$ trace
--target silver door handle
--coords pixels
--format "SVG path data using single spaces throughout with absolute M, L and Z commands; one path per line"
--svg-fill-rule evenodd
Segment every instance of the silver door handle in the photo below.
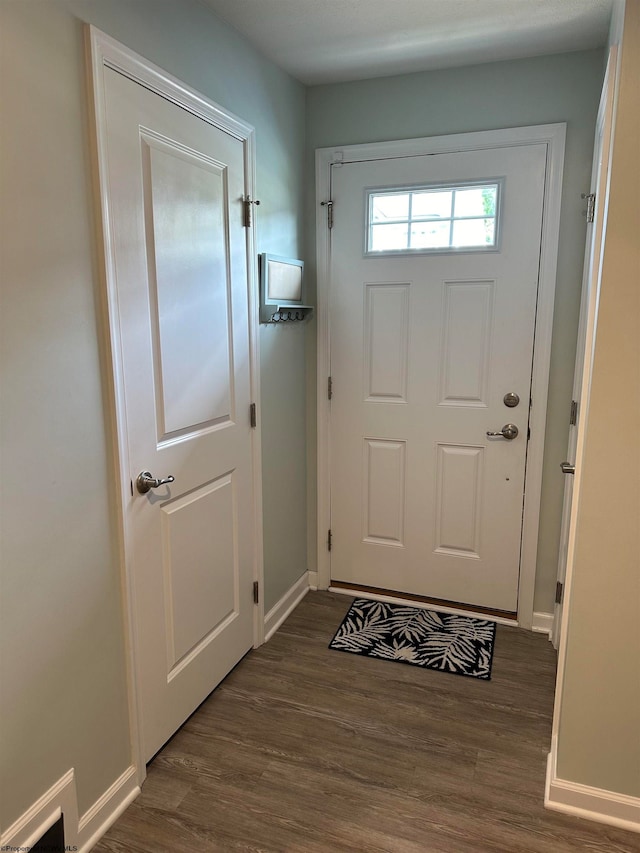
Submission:
M 140 494 L 146 494 L 152 489 L 158 488 L 160 486 L 174 482 L 175 478 L 174 476 L 170 475 L 163 479 L 154 478 L 149 471 L 143 471 L 138 476 L 136 480 L 136 485 L 137 489 Z
M 575 466 L 567 462 L 564 462 L 559 465 L 563 474 L 575 474 Z
M 491 431 L 487 431 L 486 435 L 490 437 L 502 437 L 508 440 L 512 440 L 516 438 L 519 433 L 518 427 L 515 424 L 509 423 L 504 425 L 500 431 L 495 432 Z

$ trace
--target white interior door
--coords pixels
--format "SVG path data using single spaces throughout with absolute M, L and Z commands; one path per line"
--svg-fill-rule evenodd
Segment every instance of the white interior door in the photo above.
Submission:
M 617 50 L 614 46 L 610 51 L 596 125 L 593 166 L 587 207 L 588 219 L 584 270 L 573 389 L 573 402 L 570 421 L 566 471 L 575 470 L 584 443 L 583 424 L 588 401 L 592 367 L 592 349 L 594 343 L 597 301 L 603 240 L 605 201 L 609 169 Z M 567 566 L 575 475 L 566 473 L 558 566 L 558 581 L 552 635 L 553 645 L 558 648 L 560 644 L 563 603 L 563 595 Z
M 330 306 L 332 398 L 331 405 L 331 576 L 334 581 L 515 612 L 517 608 L 523 499 L 547 146 L 534 144 L 507 148 L 344 163 L 332 168 L 333 229 L 331 233 Z M 489 436 L 510 423 L 518 427 L 517 437 Z M 514 408 L 505 404 L 509 393 L 520 399 Z
M 115 71 L 105 69 L 105 96 L 108 185 L 118 313 L 114 338 L 119 341 L 131 493 L 125 508 L 129 568 L 133 578 L 137 682 L 144 756 L 148 761 L 253 644 L 254 519 L 251 453 L 247 246 L 242 217 L 245 178 L 242 142 Z M 155 478 L 174 477 L 173 481 L 141 494 L 135 480 L 146 470 Z

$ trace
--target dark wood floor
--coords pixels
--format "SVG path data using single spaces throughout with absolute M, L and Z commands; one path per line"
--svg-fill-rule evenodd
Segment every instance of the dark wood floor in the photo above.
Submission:
M 487 682 L 331 651 L 326 647 L 352 600 L 342 595 L 310 593 L 270 642 L 245 658 L 150 764 L 142 793 L 94 850 L 101 853 L 178 853 L 182 851 L 258 851 L 426 853 L 547 853 L 639 853 L 639 836 L 545 810 L 542 806 L 546 756 L 549 749 L 556 656 L 546 637 L 498 625 L 492 680 Z

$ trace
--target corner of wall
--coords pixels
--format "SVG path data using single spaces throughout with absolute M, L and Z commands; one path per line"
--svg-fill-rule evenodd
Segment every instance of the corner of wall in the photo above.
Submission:
M 65 849 L 88 853 L 140 792 L 135 766 L 129 766 L 84 814 L 79 815 L 75 772 L 72 767 L 56 782 L 0 836 L 0 850 L 29 850 L 60 817 L 64 817 L 65 837 Z
M 623 795 L 618 793 L 561 779 L 557 775 L 557 739 L 554 735 L 551 751 L 548 756 L 544 803 L 548 809 L 620 828 L 629 831 L 640 833 L 640 798 Z

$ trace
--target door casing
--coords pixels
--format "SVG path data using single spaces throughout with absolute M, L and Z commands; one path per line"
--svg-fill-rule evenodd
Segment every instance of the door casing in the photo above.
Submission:
M 564 628 L 563 623 L 564 603 L 568 593 L 568 564 L 572 563 L 577 515 L 573 513 L 574 494 L 576 505 L 581 477 L 580 462 L 583 456 L 586 434 L 586 422 L 593 365 L 593 349 L 595 341 L 602 255 L 604 248 L 605 224 L 605 210 L 610 177 L 610 165 L 613 129 L 614 100 L 616 88 L 617 45 L 610 48 L 596 124 L 595 142 L 590 191 L 596 194 L 594 220 L 587 230 L 581 304 L 572 399 L 577 402 L 577 423 L 571 426 L 566 459 L 574 464 L 576 475 L 566 475 L 558 565 L 558 583 L 562 584 L 563 590 L 560 602 L 556 601 L 551 639 L 555 648 L 559 649 Z
M 142 746 L 137 680 L 139 662 L 136 648 L 133 601 L 133 576 L 131 562 L 131 534 L 124 509 L 130 488 L 129 467 L 127 457 L 128 440 L 124 401 L 124 373 L 120 347 L 113 243 L 106 166 L 106 115 L 104 99 L 104 70 L 111 68 L 242 142 L 244 151 L 245 197 L 253 197 L 255 184 L 255 144 L 253 128 L 188 86 L 91 25 L 84 27 L 89 85 L 90 113 L 93 117 L 92 132 L 94 190 L 98 211 L 101 276 L 102 280 L 101 331 L 103 354 L 103 371 L 108 388 L 108 401 L 115 481 L 111 497 L 116 506 L 118 549 L 120 559 L 132 762 L 140 785 L 145 779 L 146 769 Z M 247 265 L 248 275 L 250 375 L 251 397 L 256 401 L 260 400 L 259 365 L 258 307 L 255 240 L 254 228 L 247 228 Z M 261 446 L 259 430 L 254 430 L 252 436 L 253 499 L 255 526 L 254 580 L 263 588 L 262 491 L 261 480 Z M 253 643 L 256 648 L 264 641 L 264 604 L 260 595 L 260 602 L 254 608 Z
M 518 625 L 532 629 L 547 403 L 557 262 L 566 123 L 544 125 L 320 149 L 316 150 L 316 233 L 318 281 L 317 298 L 317 454 L 318 475 L 317 492 L 318 510 L 317 578 L 311 578 L 312 586 L 327 589 L 330 585 L 330 556 L 327 546 L 327 532 L 330 528 L 330 404 L 327 393 L 327 380 L 330 375 L 329 280 L 331 243 L 324 203 L 331 200 L 331 164 L 412 156 L 546 143 L 547 153 L 538 297 L 532 378 L 531 436 L 528 448 L 525 488 L 518 601 Z

